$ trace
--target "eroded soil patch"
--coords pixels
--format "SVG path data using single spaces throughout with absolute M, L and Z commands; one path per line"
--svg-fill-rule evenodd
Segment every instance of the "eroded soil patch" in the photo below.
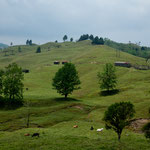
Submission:
M 134 131 L 137 132 L 142 133 L 142 129 L 145 124 L 149 122 L 150 122 L 150 119 L 138 118 L 140 119 L 135 119 L 130 122 L 129 128 Z

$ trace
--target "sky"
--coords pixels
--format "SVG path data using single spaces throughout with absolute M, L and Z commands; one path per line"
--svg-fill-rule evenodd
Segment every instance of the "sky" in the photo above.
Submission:
M 99 37 L 108 38 L 114 41 L 126 43 L 130 41 L 133 43 L 141 42 L 141 45 L 150 46 L 150 0 L 0 0 L 0 43 L 10 44 L 12 41 L 14 45 L 19 44 L 25 44 L 27 39 L 32 39 L 33 43 L 41 44 L 52 41 L 58 40 L 58 42 L 62 42 L 62 37 L 66 34 L 70 40 L 71 36 L 75 40 L 79 39 L 80 35 L 85 34 L 92 34 Z

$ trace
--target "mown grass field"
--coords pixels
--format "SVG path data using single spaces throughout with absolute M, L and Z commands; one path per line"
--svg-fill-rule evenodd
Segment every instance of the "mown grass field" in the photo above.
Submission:
M 0 149 L 5 150 L 45 150 L 49 149 L 56 150 L 74 150 L 78 149 L 85 150 L 95 150 L 99 149 L 106 150 L 114 150 L 118 149 L 125 150 L 146 150 L 150 149 L 150 143 L 145 138 L 143 134 L 134 132 L 126 128 L 123 132 L 122 138 L 120 144 L 117 140 L 117 135 L 112 131 L 107 131 L 106 129 L 101 133 L 96 132 L 96 128 L 104 128 L 104 123 L 102 120 L 105 110 L 113 103 L 123 101 L 131 101 L 135 106 L 136 113 L 134 118 L 148 118 L 148 109 L 150 106 L 150 71 L 137 70 L 133 68 L 127 68 L 117 67 L 118 86 L 116 87 L 121 91 L 117 94 L 108 96 L 101 95 L 98 82 L 97 73 L 102 71 L 106 62 L 114 63 L 116 61 L 127 61 L 135 64 L 146 65 L 145 60 L 142 58 L 136 57 L 126 53 L 121 52 L 120 57 L 116 57 L 116 50 L 106 46 L 92 46 L 88 40 L 83 42 L 73 43 L 68 42 L 62 43 L 49 43 L 41 45 L 42 51 L 41 53 L 35 53 L 37 46 L 21 46 L 22 53 L 17 51 L 18 47 L 16 46 L 9 48 L 10 52 L 8 52 L 6 57 L 3 51 L 0 54 L 0 68 L 3 68 L 14 61 L 24 69 L 29 69 L 30 73 L 24 75 L 24 97 L 25 103 L 29 105 L 29 107 L 24 106 L 15 110 L 0 110 Z M 81 89 L 73 92 L 73 93 L 68 100 L 64 100 L 62 96 L 52 89 L 52 79 L 58 69 L 62 67 L 62 65 L 53 65 L 54 60 L 61 61 L 66 60 L 75 64 L 78 71 L 81 82 Z M 40 132 L 40 138 L 25 137 L 24 134 L 29 133 L 31 134 L 35 132 Z M 30 120 L 30 128 L 26 128 L 28 109 L 31 113 Z M 94 126 L 95 130 L 90 132 L 90 126 Z M 76 124 L 80 127 L 75 129 L 72 126 Z M 12 55 L 11 49 L 14 50 Z M 30 89 L 27 92 L 26 88 Z

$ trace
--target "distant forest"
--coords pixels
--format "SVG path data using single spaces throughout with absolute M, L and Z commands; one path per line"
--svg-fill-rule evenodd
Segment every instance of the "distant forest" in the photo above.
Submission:
M 122 43 L 118 43 L 111 40 L 107 38 L 104 39 L 104 44 L 113 48 L 129 53 L 133 55 L 141 57 L 148 58 L 150 57 L 150 47 L 142 46 L 140 46 L 140 42 L 136 44 L 130 42 L 126 44 Z
M 150 57 L 150 47 L 142 46 L 140 46 L 141 43 L 140 42 L 135 44 L 130 42 L 126 44 L 125 43 L 121 43 L 115 42 L 107 38 L 104 38 L 100 37 L 100 38 L 97 36 L 94 37 L 91 33 L 91 35 L 86 34 L 82 34 L 84 35 L 81 35 L 78 41 L 78 42 L 81 41 L 86 40 L 90 40 L 92 41 L 91 44 L 96 45 L 106 45 L 115 49 L 129 53 L 133 55 L 149 59 Z

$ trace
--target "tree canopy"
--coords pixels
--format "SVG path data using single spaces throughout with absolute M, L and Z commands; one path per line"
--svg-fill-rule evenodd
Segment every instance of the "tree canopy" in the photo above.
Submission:
M 32 43 L 32 40 L 27 40 L 26 43 L 26 45 L 30 45 L 31 47 Z
M 73 38 L 70 38 L 70 42 L 73 42 Z
M 124 128 L 128 125 L 130 120 L 134 115 L 135 112 L 133 104 L 132 104 L 129 102 L 119 102 L 121 103 L 117 103 L 110 105 L 112 106 L 109 106 L 104 115 L 104 118 L 103 119 L 105 122 L 106 129 L 113 129 L 118 135 L 118 140 L 120 140 L 121 136 L 121 134 Z
M 15 103 L 13 102 L 18 101 L 22 103 L 23 99 L 23 85 L 24 87 L 22 80 L 23 82 L 24 77 L 22 71 L 22 69 L 15 63 L 11 63 L 13 64 L 9 64 L 4 73 L 3 82 L 2 81 L 3 85 L 3 88 L 4 98 L 11 103 Z
M 63 39 L 64 43 L 68 38 L 67 35 L 64 35 Z
M 53 77 L 53 82 L 52 84 L 54 88 L 55 89 L 56 89 L 59 94 L 60 92 L 60 94 L 65 96 L 66 99 L 68 95 L 68 94 L 72 94 L 73 91 L 78 89 L 81 87 L 77 86 L 81 83 L 78 76 L 78 72 L 77 72 L 74 64 L 70 63 L 66 63 L 64 66 L 57 71 L 54 78 Z
M 104 68 L 103 72 L 101 74 L 99 71 L 98 75 L 100 87 L 102 90 L 105 89 L 109 92 L 109 91 L 114 89 L 116 86 L 117 82 L 117 78 L 115 72 L 116 71 L 115 66 L 110 63 L 107 63 Z
M 41 53 L 41 47 L 39 46 L 36 51 L 36 53 Z
M 97 35 L 94 39 L 93 37 L 92 44 L 99 45 L 104 45 L 104 41 L 102 37 L 99 38 Z
M 89 35 L 88 34 L 84 34 L 82 35 L 81 35 L 78 41 L 88 40 L 89 39 Z

